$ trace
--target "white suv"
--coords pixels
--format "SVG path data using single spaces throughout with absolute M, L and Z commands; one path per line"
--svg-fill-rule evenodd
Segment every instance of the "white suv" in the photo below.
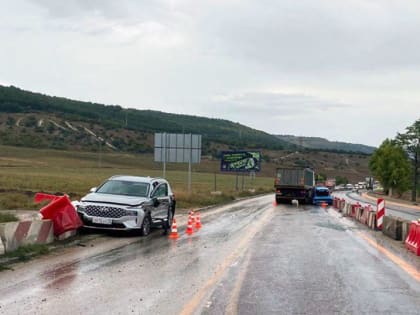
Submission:
M 165 179 L 148 177 L 126 176 L 119 175 L 111 177 L 98 187 L 92 188 L 90 193 L 83 197 L 77 207 L 77 211 L 84 224 L 84 227 L 95 229 L 116 230 L 139 230 L 142 235 L 148 235 L 153 227 L 161 227 L 167 232 L 170 228 L 175 212 L 176 201 L 170 185 Z

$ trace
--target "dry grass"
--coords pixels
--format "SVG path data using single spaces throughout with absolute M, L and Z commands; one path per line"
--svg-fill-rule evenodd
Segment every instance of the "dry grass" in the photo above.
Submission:
M 79 199 L 88 192 L 90 188 L 97 186 L 103 181 L 113 175 L 124 174 L 158 177 L 162 176 L 161 164 L 153 162 L 153 155 L 139 155 L 112 153 L 101 154 L 100 161 L 97 153 L 44 150 L 0 146 L 0 209 L 36 209 L 40 207 L 32 202 L 35 192 L 66 193 L 73 199 Z M 204 206 L 221 203 L 238 197 L 241 193 L 242 188 L 246 190 L 252 188 L 257 191 L 271 191 L 273 181 L 271 177 L 256 177 L 253 181 L 247 176 L 218 173 L 219 161 L 204 160 L 200 165 L 193 165 L 192 182 L 192 195 L 187 194 L 187 164 L 169 164 L 167 168 L 167 178 L 172 186 L 177 198 L 178 206 L 184 208 Z M 214 190 L 214 173 L 216 173 L 216 190 L 224 192 L 219 196 L 214 196 L 209 193 Z M 214 172 L 207 172 L 214 169 Z

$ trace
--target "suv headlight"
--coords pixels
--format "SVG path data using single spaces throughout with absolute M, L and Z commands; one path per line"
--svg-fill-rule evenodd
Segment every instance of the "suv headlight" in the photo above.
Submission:
M 138 211 L 134 210 L 126 210 L 126 214 L 130 216 L 136 216 L 138 215 Z
M 83 211 L 83 213 L 86 209 L 86 207 L 84 205 L 80 204 L 76 206 L 76 210 L 79 211 Z
M 130 206 L 126 208 L 126 212 L 128 216 L 129 215 L 137 216 L 139 213 L 140 212 L 144 211 L 141 205 L 136 205 L 134 206 Z

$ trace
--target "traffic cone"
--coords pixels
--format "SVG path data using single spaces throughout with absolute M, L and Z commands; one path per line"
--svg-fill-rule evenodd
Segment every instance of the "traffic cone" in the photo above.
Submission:
M 189 214 L 192 220 L 192 224 L 194 227 L 195 221 L 194 212 L 192 209 Z
M 200 217 L 200 213 L 196 213 L 196 220 L 195 227 L 196 229 L 200 229 L 202 227 Z
M 187 231 L 186 229 L 186 234 L 191 235 L 193 234 L 193 228 L 191 215 L 188 220 Z
M 326 207 L 327 209 L 327 203 L 326 202 L 322 202 L 321 205 L 321 207 L 325 209 Z
M 179 238 L 179 235 L 177 229 L 176 219 L 174 217 L 172 226 L 171 230 L 171 234 L 169 236 L 170 239 L 175 239 Z

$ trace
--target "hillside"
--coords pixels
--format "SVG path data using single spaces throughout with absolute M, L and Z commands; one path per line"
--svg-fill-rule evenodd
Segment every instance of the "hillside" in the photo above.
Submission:
M 98 150 L 102 149 L 144 153 L 153 151 L 153 134 L 157 132 L 180 133 L 194 133 L 203 135 L 203 153 L 215 155 L 219 149 L 250 149 L 255 148 L 276 150 L 296 147 L 272 135 L 226 120 L 184 115 L 180 115 L 148 110 L 125 109 L 117 105 L 106 105 L 72 100 L 58 97 L 54 97 L 22 90 L 18 88 L 0 86 L 0 144 L 45 148 Z
M 344 142 L 330 141 L 326 139 L 317 137 L 299 137 L 291 135 L 275 135 L 280 139 L 291 144 L 299 146 L 310 149 L 334 151 L 351 152 L 367 154 L 372 154 L 376 148 L 370 146 L 359 144 L 346 143 Z

